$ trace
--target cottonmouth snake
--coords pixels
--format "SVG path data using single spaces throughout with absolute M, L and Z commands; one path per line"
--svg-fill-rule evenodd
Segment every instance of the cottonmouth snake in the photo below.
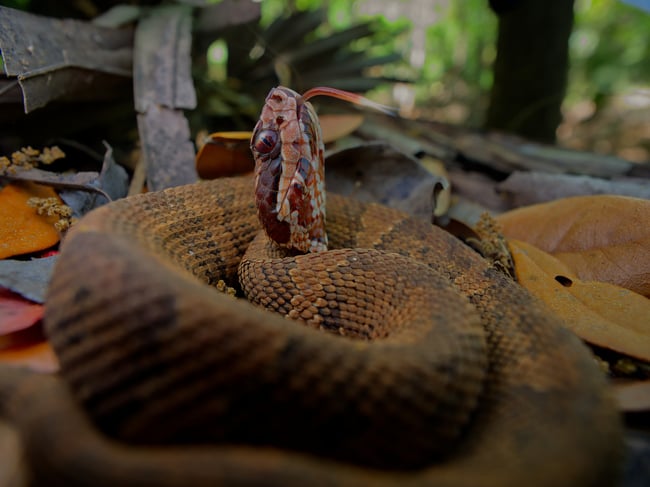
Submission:
M 0 369 L 0 408 L 20 431 L 32 484 L 73 486 L 290 485 L 583 486 L 612 485 L 617 477 L 621 447 L 620 424 L 603 377 L 584 346 L 525 290 L 495 270 L 476 253 L 445 232 L 391 209 L 328 195 L 327 226 L 331 247 L 358 249 L 279 258 L 263 235 L 252 241 L 259 230 L 250 178 L 216 180 L 118 200 L 87 215 L 67 236 L 54 273 L 46 305 L 46 330 L 62 364 L 61 375 L 49 376 Z M 237 269 L 248 246 L 241 273 L 248 279 L 243 285 L 256 302 L 305 319 L 307 327 L 214 289 L 220 280 L 237 287 Z
M 443 325 L 459 326 L 465 338 L 449 346 L 444 329 L 438 352 L 435 339 L 417 331 L 415 338 L 406 333 L 400 343 L 349 340 L 306 328 L 218 292 L 212 287 L 221 277 L 232 283 L 242 252 L 258 230 L 249 181 L 225 179 L 119 200 L 88 215 L 65 241 L 47 300 L 47 328 L 62 363 L 62 377 L 31 376 L 10 386 L 12 373 L 2 370 L 3 405 L 23 431 L 28 459 L 36 477 L 47 485 L 387 485 L 609 485 L 614 479 L 620 440 L 616 414 L 604 390 L 604 381 L 585 348 L 524 290 L 494 270 L 466 246 L 444 232 L 388 209 L 330 197 L 330 238 L 350 248 L 373 240 L 378 247 L 425 260 L 442 280 L 434 278 L 431 288 L 441 296 L 431 304 Z M 475 366 L 483 366 L 481 357 L 462 365 L 435 363 L 437 354 L 481 353 L 467 315 L 452 288 L 467 296 L 480 315 L 487 342 L 486 376 L 479 391 L 472 383 Z M 403 454 L 395 464 L 410 462 L 409 453 L 421 449 L 444 459 L 416 469 L 386 471 L 349 464 L 342 456 L 356 453 L 362 463 L 373 463 L 363 452 L 397 447 L 387 456 Z M 100 436 L 73 402 L 73 395 L 106 432 L 130 442 L 205 443 L 213 440 L 222 446 L 178 447 L 127 446 Z M 384 311 L 377 326 L 388 327 L 401 318 Z M 435 439 L 423 419 L 435 421 L 442 439 Z M 366 414 L 374 419 L 373 428 L 357 427 Z M 468 411 L 471 416 L 456 441 L 453 437 Z M 412 297 L 405 294 L 403 305 L 408 309 Z M 295 447 L 315 454 L 293 453 Z M 468 396 L 477 392 L 478 405 Z M 417 278 L 414 270 L 403 279 Z M 446 387 L 440 395 L 433 387 Z M 379 282 L 365 283 L 378 289 Z

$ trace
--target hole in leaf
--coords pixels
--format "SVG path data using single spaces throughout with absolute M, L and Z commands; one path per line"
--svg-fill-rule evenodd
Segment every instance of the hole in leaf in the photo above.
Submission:
M 554 279 L 563 286 L 566 287 L 571 287 L 573 283 L 571 279 L 565 276 L 560 275 L 556 275 Z

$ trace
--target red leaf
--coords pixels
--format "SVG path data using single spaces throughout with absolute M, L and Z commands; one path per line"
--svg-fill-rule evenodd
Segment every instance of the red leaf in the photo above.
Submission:
M 25 329 L 35 324 L 42 319 L 43 313 L 43 305 L 31 302 L 12 292 L 4 288 L 0 288 L 0 335 L 8 334 L 14 332 Z

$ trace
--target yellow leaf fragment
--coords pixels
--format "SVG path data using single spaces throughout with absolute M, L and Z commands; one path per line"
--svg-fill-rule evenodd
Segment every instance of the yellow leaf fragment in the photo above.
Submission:
M 546 203 L 524 207 L 504 213 L 497 218 L 506 237 L 525 241 L 553 255 L 565 264 L 582 280 L 608 282 L 631 290 L 639 294 L 650 297 L 650 200 L 610 195 L 597 195 L 566 198 Z
M 566 326 L 587 342 L 644 360 L 650 360 L 650 300 L 627 289 L 606 283 L 580 280 L 565 264 L 549 254 L 525 242 L 509 239 L 509 246 L 515 265 L 515 271 L 518 282 L 543 301 L 558 315 L 563 318 Z

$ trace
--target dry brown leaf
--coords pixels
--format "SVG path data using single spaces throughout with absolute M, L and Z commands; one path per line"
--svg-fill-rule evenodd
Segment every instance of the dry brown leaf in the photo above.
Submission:
M 252 171 L 255 165 L 250 146 L 251 132 L 221 132 L 213 133 L 204 138 L 195 159 L 198 176 L 204 179 L 212 179 L 243 174 Z
M 650 200 L 610 195 L 568 197 L 547 203 L 525 207 L 502 214 L 497 219 L 502 226 L 506 237 L 526 241 L 553 255 L 564 263 L 582 280 L 608 282 L 631 290 L 650 298 Z
M 60 237 L 54 226 L 59 219 L 58 215 L 48 216 L 38 215 L 36 209 L 28 205 L 28 200 L 33 197 L 42 198 L 55 198 L 61 202 L 56 193 L 52 188 L 29 182 L 15 182 L 4 187 L 0 192 L 0 258 L 4 258 L 38 251 L 46 249 L 57 243 Z
M 606 283 L 580 280 L 566 265 L 551 255 L 525 242 L 509 239 L 509 246 L 514 260 L 517 280 L 532 293 L 544 301 L 555 313 L 564 319 L 566 326 L 587 342 L 644 360 L 650 360 L 650 300 L 629 290 Z
M 319 119 L 324 143 L 328 143 L 333 142 L 352 133 L 363 123 L 364 117 L 360 114 L 325 114 L 319 116 Z

